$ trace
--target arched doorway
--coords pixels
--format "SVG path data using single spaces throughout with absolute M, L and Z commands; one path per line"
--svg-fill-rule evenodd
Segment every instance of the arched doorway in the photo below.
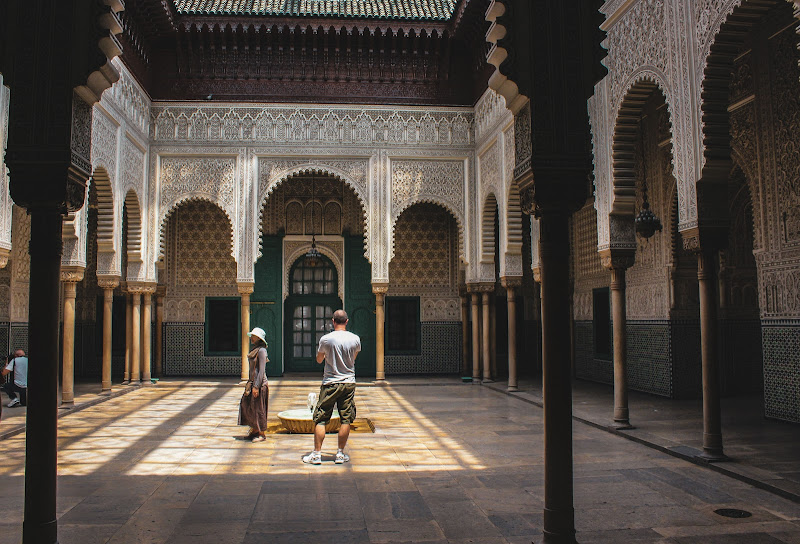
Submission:
M 286 372 L 308 372 L 321 371 L 322 366 L 317 364 L 315 358 L 319 341 L 322 336 L 332 330 L 332 316 L 334 311 L 343 307 L 337 293 L 338 277 L 335 265 L 326 257 L 321 255 L 314 258 L 302 256 L 293 263 L 290 273 L 290 293 L 285 302 L 285 310 Z

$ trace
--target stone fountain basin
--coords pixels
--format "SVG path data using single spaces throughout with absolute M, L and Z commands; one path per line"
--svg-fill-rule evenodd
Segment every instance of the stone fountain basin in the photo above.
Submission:
M 294 434 L 313 434 L 315 425 L 313 421 L 311 412 L 307 409 L 294 409 L 280 412 L 277 415 L 285 429 Z M 338 411 L 334 410 L 330 420 L 325 428 L 326 433 L 337 432 L 340 427 L 340 418 Z

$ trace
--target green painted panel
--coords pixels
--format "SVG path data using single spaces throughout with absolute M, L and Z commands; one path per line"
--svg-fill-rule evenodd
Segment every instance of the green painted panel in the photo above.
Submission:
M 266 236 L 262 237 L 262 257 L 256 262 L 254 271 L 255 279 L 254 291 L 251 297 L 251 313 L 250 320 L 251 328 L 257 326 L 264 329 L 267 337 L 269 361 L 266 372 L 270 376 L 279 376 L 283 374 L 282 347 L 283 336 L 282 319 L 282 236 Z
M 345 295 L 344 308 L 348 313 L 350 321 L 348 329 L 361 337 L 362 350 L 356 360 L 356 375 L 363 377 L 375 375 L 375 298 L 372 292 L 371 277 L 371 266 L 364 254 L 364 238 L 360 236 L 345 236 Z

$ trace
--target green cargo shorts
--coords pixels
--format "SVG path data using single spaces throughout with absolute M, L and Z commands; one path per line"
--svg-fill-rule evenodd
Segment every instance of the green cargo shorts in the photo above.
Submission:
M 318 401 L 313 416 L 313 421 L 317 424 L 327 424 L 330 420 L 335 405 L 337 409 L 340 417 L 341 424 L 352 424 L 356 416 L 356 408 L 354 400 L 356 385 L 355 383 L 335 383 L 321 386 Z

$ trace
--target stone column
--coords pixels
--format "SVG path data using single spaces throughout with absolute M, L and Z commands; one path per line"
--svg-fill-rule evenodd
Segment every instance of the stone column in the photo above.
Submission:
M 373 283 L 372 288 L 376 298 L 376 382 L 385 380 L 385 296 L 388 291 L 388 284 L 377 284 Z
M 74 405 L 74 358 L 75 336 L 75 304 L 77 283 L 83 279 L 84 269 L 76 267 L 61 267 L 61 280 L 64 285 L 62 351 L 62 406 L 67 407 Z
M 254 291 L 254 283 L 248 282 L 239 282 L 237 287 L 241 297 L 241 370 L 240 379 L 246 382 L 249 378 L 249 362 L 248 358 L 249 348 L 249 338 L 248 334 L 250 330 L 250 296 Z
M 98 285 L 103 289 L 104 297 L 103 315 L 102 366 L 101 389 L 104 392 L 110 392 L 112 388 L 112 339 L 113 297 L 114 289 L 118 286 L 119 282 L 117 278 L 98 278 Z
M 472 335 L 472 359 L 473 363 L 472 374 L 473 383 L 480 383 L 481 377 L 480 359 L 481 355 L 480 342 L 480 323 L 479 300 L 479 295 L 474 286 L 470 286 L 471 298 Z
M 125 361 L 124 376 L 123 383 L 130 384 L 131 376 L 131 363 L 132 341 L 132 325 L 133 319 L 132 308 L 133 306 L 131 294 L 127 290 L 127 285 L 125 288 L 125 300 L 126 310 L 125 308 L 126 322 Z
M 140 310 L 141 298 L 141 292 L 137 289 L 131 288 L 131 297 L 132 301 L 131 308 L 131 333 L 130 356 L 131 363 L 130 372 L 130 383 L 133 385 L 139 385 L 141 380 L 140 365 L 141 362 L 140 357 L 141 337 L 140 333 L 141 329 L 141 314 Z
M 460 290 L 461 306 L 462 341 L 462 377 L 470 376 L 470 339 L 469 316 L 469 305 L 470 307 L 469 295 L 466 291 L 466 289 L 463 285 Z
M 517 366 L 516 322 L 516 302 L 515 297 L 517 288 L 521 286 L 522 282 L 522 278 L 514 277 L 504 277 L 501 281 L 507 292 L 508 332 L 508 391 L 518 391 Z
M 154 372 L 156 378 L 163 378 L 163 330 L 164 308 L 164 299 L 166 291 L 166 286 L 157 286 L 156 293 L 156 340 L 155 359 Z
M 710 461 L 726 460 L 723 449 L 721 426 L 720 390 L 719 383 L 717 351 L 717 302 L 715 294 L 716 279 L 715 268 L 715 262 L 716 252 L 706 248 L 697 249 L 698 256 L 698 273 L 701 331 L 701 343 L 704 431 L 703 436 L 703 452 L 700 456 Z
M 546 542 L 575 542 L 573 495 L 572 410 L 570 359 L 569 260 L 569 241 L 568 213 L 555 210 L 540 215 L 540 260 L 542 295 L 543 408 L 544 426 L 544 503 L 543 531 Z
M 483 376 L 483 383 L 493 383 L 491 372 L 491 341 L 490 334 L 491 330 L 490 307 L 490 288 L 485 285 L 481 285 L 482 303 L 482 354 Z
M 634 264 L 634 250 L 617 251 L 613 250 L 605 250 L 600 253 L 603 266 L 611 271 L 611 282 L 610 286 L 612 311 L 614 383 L 614 403 L 613 426 L 618 429 L 632 429 L 629 416 L 627 382 L 627 352 L 626 289 L 625 280 L 626 270 Z
M 141 351 L 141 364 L 142 382 L 145 386 L 151 384 L 152 343 L 152 296 L 156 289 L 155 284 L 142 287 L 142 296 L 143 300 L 142 304 Z

